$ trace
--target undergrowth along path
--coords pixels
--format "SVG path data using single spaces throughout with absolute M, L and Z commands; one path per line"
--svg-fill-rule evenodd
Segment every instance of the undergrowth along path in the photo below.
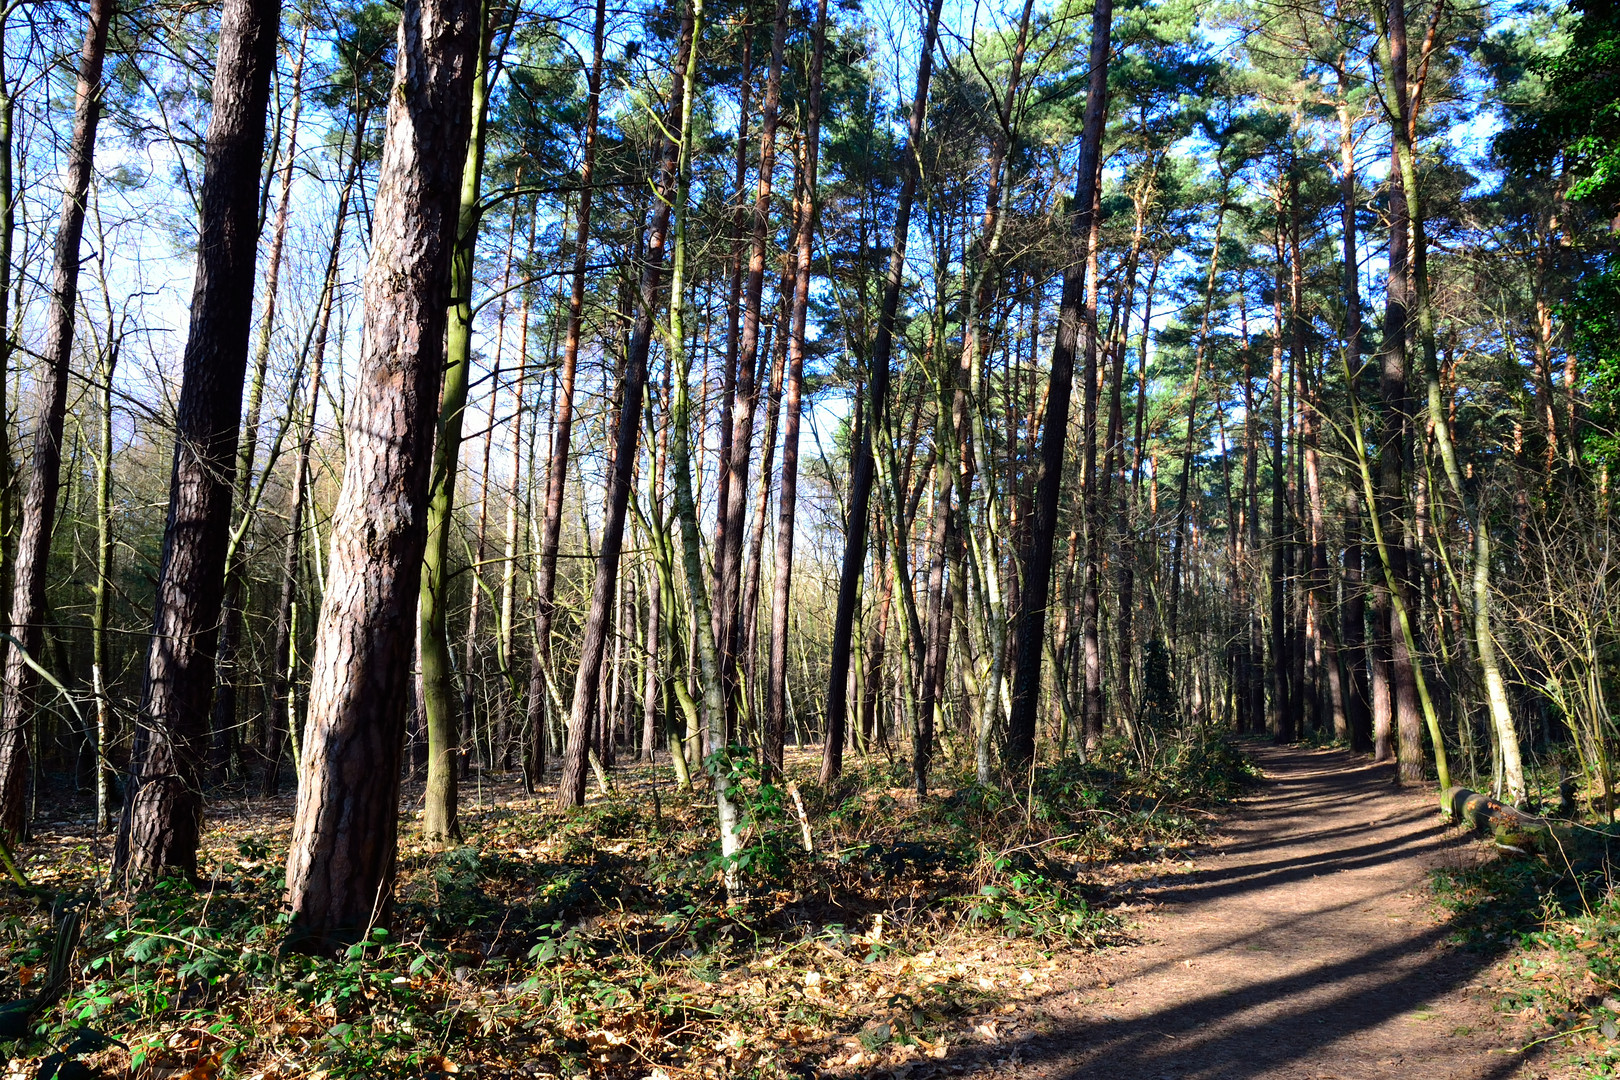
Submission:
M 1429 871 L 1477 859 L 1474 842 L 1440 820 L 1432 790 L 1393 787 L 1393 770 L 1345 752 L 1255 745 L 1248 748 L 1265 772 L 1265 782 L 1217 825 L 1210 851 L 1176 870 L 1131 884 L 1130 903 L 1143 944 L 1096 954 L 1094 972 L 1029 1008 L 1020 1026 L 1032 1033 L 1014 1045 L 984 1046 L 954 1062 L 976 1076 L 1012 1072 L 1019 1077 L 1145 1080 L 1497 1080 L 1542 1074 L 1517 1050 L 1528 1038 L 1518 1024 L 1496 1012 L 1483 982 L 1501 954 L 1456 947 L 1428 889 Z

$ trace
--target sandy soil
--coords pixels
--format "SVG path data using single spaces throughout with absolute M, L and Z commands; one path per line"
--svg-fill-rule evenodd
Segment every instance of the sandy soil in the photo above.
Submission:
M 1129 887 L 1141 944 L 1094 954 L 1049 994 L 1027 1002 L 1010 1026 L 1021 1031 L 953 1052 L 938 1074 L 1133 1080 L 1503 1080 L 1544 1076 L 1548 1067 L 1517 1051 L 1532 1037 L 1516 1021 L 1497 1012 L 1483 987 L 1501 956 L 1454 946 L 1426 888 L 1430 869 L 1479 857 L 1474 843 L 1439 819 L 1432 791 L 1394 788 L 1391 770 L 1341 752 L 1254 746 L 1268 781 L 1220 824 L 1210 853 Z

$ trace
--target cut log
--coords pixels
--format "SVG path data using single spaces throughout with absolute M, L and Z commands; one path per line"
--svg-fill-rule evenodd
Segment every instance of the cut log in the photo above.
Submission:
M 1464 821 L 1474 828 L 1499 828 L 1522 829 L 1546 828 L 1550 823 L 1548 819 L 1530 814 L 1483 794 L 1461 787 L 1451 787 L 1444 790 L 1440 798 L 1442 811 L 1454 821 Z

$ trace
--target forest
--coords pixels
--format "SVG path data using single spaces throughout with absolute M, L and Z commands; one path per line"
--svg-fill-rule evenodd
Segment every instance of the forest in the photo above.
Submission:
M 857 1033 L 843 1074 L 948 1056 L 950 1021 L 1001 999 L 963 974 L 890 991 L 888 1019 L 795 973 L 793 1003 L 747 1004 L 727 973 L 827 954 L 827 964 L 917 966 L 968 937 L 1084 951 L 1130 937 L 1104 886 L 1136 862 L 1178 860 L 1209 838 L 1206 819 L 1260 781 L 1255 747 L 1336 748 L 1414 790 L 1469 788 L 1530 816 L 1554 804 L 1604 838 L 1615 817 L 1620 612 L 1610 471 L 1620 454 L 1620 12 L 1606 0 L 920 0 L 292 0 L 7 2 L 0 9 L 0 758 L 0 952 L 10 962 L 0 1033 L 47 1076 L 794 1075 Z M 1580 907 L 1616 901 L 1604 846 L 1599 880 L 1565 866 Z

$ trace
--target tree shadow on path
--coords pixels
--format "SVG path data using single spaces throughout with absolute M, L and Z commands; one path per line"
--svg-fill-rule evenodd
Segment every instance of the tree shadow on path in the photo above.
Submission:
M 1025 1004 L 1022 1019 L 1036 1030 L 1016 1040 L 957 1047 L 932 1075 L 1007 1073 L 1022 1077 L 1151 1080 L 1505 1080 L 1523 1069 L 1526 1059 L 1474 984 L 1508 946 L 1475 951 L 1452 946 L 1450 927 L 1435 920 L 1425 891 L 1429 870 L 1473 858 L 1469 838 L 1440 822 L 1432 793 L 1394 788 L 1389 769 L 1342 752 L 1252 746 L 1268 782 L 1216 828 L 1223 838 L 1189 870 L 1159 875 L 1132 890 L 1155 906 L 1155 915 L 1142 930 L 1151 943 L 1097 955 L 1100 979 Z

